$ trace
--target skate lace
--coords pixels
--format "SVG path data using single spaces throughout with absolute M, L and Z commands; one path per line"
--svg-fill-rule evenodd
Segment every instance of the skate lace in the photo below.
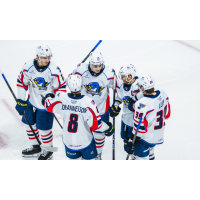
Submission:
M 27 152 L 30 151 L 31 151 L 35 148 L 32 146 L 29 148 L 27 148 Z

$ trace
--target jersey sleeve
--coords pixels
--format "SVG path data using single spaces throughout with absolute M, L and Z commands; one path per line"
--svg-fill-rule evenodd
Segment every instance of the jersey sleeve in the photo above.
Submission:
M 62 73 L 59 67 L 57 67 L 55 72 L 53 73 L 55 74 L 50 75 L 54 77 L 52 87 L 53 85 L 54 90 L 54 94 L 57 94 L 61 92 L 65 92 L 66 94 L 66 82 Z
M 25 64 L 22 69 L 19 75 L 18 74 L 17 83 L 16 87 L 17 85 L 18 95 L 18 99 L 25 100 L 26 100 L 26 91 L 27 93 L 29 83 L 28 70 L 26 70 L 25 66 L 27 65 Z
M 110 71 L 108 72 L 107 76 L 108 84 L 108 88 L 112 88 L 114 91 L 114 79 L 115 71 L 113 69 L 109 68 Z
M 54 113 L 61 114 L 62 104 L 62 98 L 57 96 L 54 98 L 48 97 L 45 101 L 44 106 L 47 111 L 51 113 Z
M 115 103 L 113 103 L 117 106 L 119 106 L 122 102 L 123 97 L 122 94 L 121 89 L 120 89 L 123 84 L 123 82 L 122 81 L 117 79 L 116 82 L 116 96 Z
M 167 103 L 166 108 L 164 111 L 164 115 L 165 119 L 169 119 L 171 115 L 171 109 L 170 105 L 169 98 L 165 92 L 163 90 L 164 96 L 165 100 L 166 98 L 166 105 Z
M 107 129 L 108 131 L 109 126 L 101 120 L 101 116 L 99 114 L 97 110 L 96 104 L 95 104 L 94 100 L 91 100 L 90 104 L 89 102 L 88 105 L 86 115 L 87 122 L 90 127 L 91 132 L 92 131 L 95 131 L 95 133 L 104 133 Z

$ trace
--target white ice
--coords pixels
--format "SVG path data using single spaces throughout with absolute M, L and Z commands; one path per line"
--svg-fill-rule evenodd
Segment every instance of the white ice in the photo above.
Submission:
M 135 65 L 138 75 L 143 74 L 150 74 L 155 78 L 156 84 L 155 88 L 165 90 L 169 97 L 171 105 L 171 117 L 166 124 L 164 144 L 155 147 L 155 155 L 157 160 L 200 160 L 200 133 L 198 128 L 200 108 L 198 99 L 200 98 L 199 90 L 200 86 L 200 50 L 200 41 L 182 41 L 187 44 L 176 41 L 128 41 L 122 40 L 114 41 L 104 40 L 97 49 L 102 52 L 106 64 L 114 68 L 117 72 L 122 65 L 131 63 Z M 42 44 L 48 44 L 53 52 L 53 60 L 61 69 L 65 77 L 76 68 L 77 64 L 81 62 L 98 41 L 92 40 L 81 41 L 77 40 L 73 41 L 26 41 L 0 41 L 0 66 L 15 94 L 17 94 L 16 82 L 18 74 L 25 62 L 35 57 L 35 50 L 37 45 Z M 29 142 L 23 125 L 20 121 L 20 117 L 14 108 L 16 103 L 7 86 L 2 76 L 0 79 L 0 160 L 25 160 L 21 155 L 21 151 L 29 146 Z M 63 160 L 67 159 L 62 141 L 62 131 L 56 121 L 54 121 L 53 131 L 54 137 L 54 145 L 59 148 L 58 152 L 54 154 L 53 160 Z M 116 160 L 125 160 L 126 154 L 123 149 L 123 142 L 120 136 L 120 127 L 121 121 L 119 115 L 116 119 Z M 106 141 L 102 156 L 103 160 L 112 160 L 112 137 L 108 137 Z M 58 116 L 59 119 L 62 123 L 62 119 Z

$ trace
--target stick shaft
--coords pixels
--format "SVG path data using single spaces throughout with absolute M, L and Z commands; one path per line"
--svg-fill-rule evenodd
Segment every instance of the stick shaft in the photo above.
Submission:
M 95 46 L 89 53 L 82 62 L 83 64 L 85 62 L 90 55 L 90 53 L 94 51 L 99 45 L 102 41 L 103 40 L 99 40 L 99 41 Z

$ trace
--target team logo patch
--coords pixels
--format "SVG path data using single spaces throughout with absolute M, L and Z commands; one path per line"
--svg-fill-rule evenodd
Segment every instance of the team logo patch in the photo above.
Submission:
M 129 96 L 125 96 L 123 99 L 123 102 L 126 107 L 128 107 L 129 100 L 128 102 L 129 99 Z
M 40 90 L 47 90 L 47 86 L 51 83 L 45 82 L 45 79 L 41 77 L 38 78 L 35 78 L 33 81 L 35 82 L 39 89 Z M 35 87 L 35 85 L 32 86 Z
M 83 86 L 86 88 L 86 93 L 93 95 L 91 96 L 97 95 L 101 96 L 102 94 L 102 92 L 101 91 L 105 88 L 98 85 L 100 84 L 96 82 L 91 82 L 93 83 L 90 83 L 86 85 Z
M 146 105 L 140 103 L 138 109 L 144 108 Z

